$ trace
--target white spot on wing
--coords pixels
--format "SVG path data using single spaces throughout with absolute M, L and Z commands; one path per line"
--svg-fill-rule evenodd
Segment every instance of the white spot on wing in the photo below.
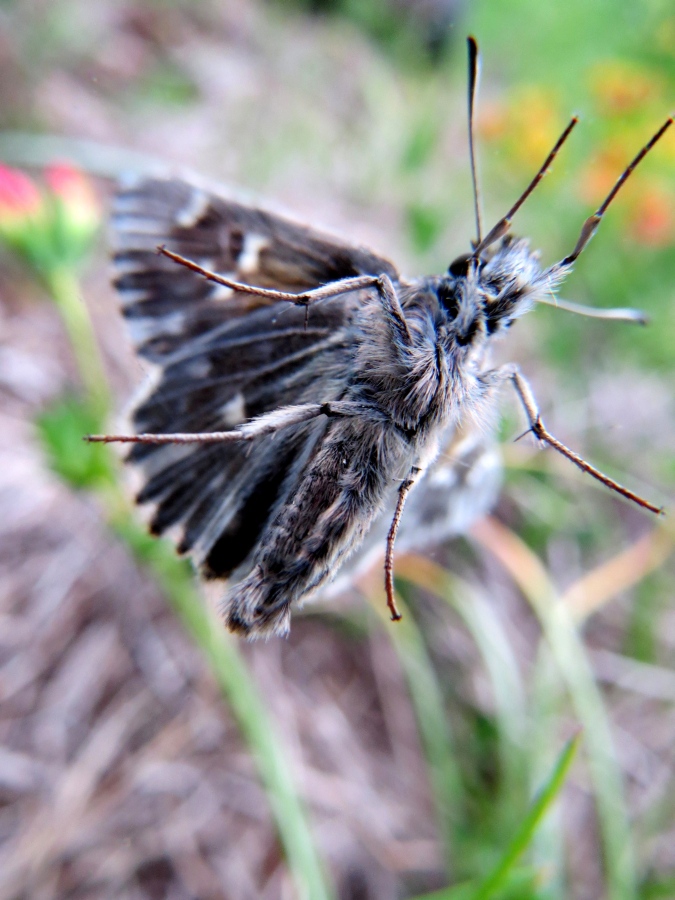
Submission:
M 112 222 L 114 227 L 118 233 L 127 235 L 158 234 L 162 232 L 161 224 L 156 218 L 130 214 L 118 214 L 113 216 Z
M 208 377 L 212 372 L 210 359 L 198 356 L 183 363 L 182 370 L 184 379 L 191 379 L 200 380 Z
M 145 378 L 137 387 L 124 413 L 124 421 L 119 432 L 128 434 L 133 433 L 132 419 L 134 410 L 145 402 L 157 389 L 161 382 L 164 370 L 162 366 L 145 361 L 141 364 L 145 374 Z
M 269 243 L 268 238 L 257 234 L 249 234 L 245 236 L 243 249 L 237 261 L 238 270 L 243 273 L 256 272 L 259 268 L 259 259 L 260 253 Z
M 160 335 L 177 335 L 181 333 L 185 319 L 183 313 L 179 312 L 156 318 L 150 318 L 128 319 L 128 326 L 132 341 L 136 344 L 140 344 Z
M 193 189 L 189 199 L 185 206 L 181 209 L 177 211 L 175 218 L 176 223 L 179 227 L 188 228 L 196 224 L 203 216 L 209 204 L 209 199 L 206 193 L 199 189 Z
M 119 296 L 123 307 L 131 306 L 148 299 L 148 292 L 143 289 L 128 289 L 118 289 Z
M 145 271 L 146 266 L 139 264 L 138 260 L 132 259 L 125 259 L 121 258 L 114 261 L 114 268 L 116 276 L 120 277 Z
M 221 413 L 222 420 L 224 424 L 232 426 L 238 425 L 246 420 L 246 415 L 245 400 L 242 393 L 238 393 L 221 407 Z

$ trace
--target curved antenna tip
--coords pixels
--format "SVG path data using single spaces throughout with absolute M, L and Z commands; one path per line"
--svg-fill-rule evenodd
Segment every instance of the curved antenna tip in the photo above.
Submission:
M 473 187 L 475 219 L 477 236 L 476 245 L 480 244 L 482 240 L 482 227 L 476 156 L 475 149 L 475 107 L 478 77 L 479 77 L 480 61 L 478 46 L 476 39 L 470 34 L 467 38 L 468 61 L 468 136 L 472 183 Z

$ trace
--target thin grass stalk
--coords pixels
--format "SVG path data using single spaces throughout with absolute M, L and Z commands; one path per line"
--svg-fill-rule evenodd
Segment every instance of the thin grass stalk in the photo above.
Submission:
M 446 869 L 450 870 L 465 806 L 464 788 L 445 706 L 442 689 L 422 635 L 403 600 L 398 598 L 403 618 L 392 626 L 387 614 L 383 590 L 369 590 L 367 596 L 378 613 L 395 650 L 405 676 L 418 725 L 434 801 L 438 826 L 444 849 Z
M 110 394 L 97 342 L 88 310 L 82 298 L 79 280 L 74 270 L 67 266 L 57 266 L 45 274 L 46 285 L 58 311 L 66 331 L 72 352 L 76 362 L 79 376 L 85 392 L 90 409 L 103 423 L 110 406 Z
M 514 896 L 515 880 L 522 879 L 530 888 L 536 874 L 527 869 L 516 869 L 516 863 L 532 843 L 541 824 L 561 790 L 577 751 L 581 735 L 575 735 L 566 743 L 558 757 L 550 774 L 543 785 L 537 792 L 508 845 L 495 865 L 485 878 L 477 884 L 473 882 L 465 883 L 446 889 L 418 896 L 413 900 L 489 900 L 508 890 L 510 896 Z
M 549 770 L 556 751 L 563 704 L 566 700 L 565 686 L 561 681 L 557 665 L 547 641 L 542 638 L 532 671 L 531 680 L 532 685 L 530 709 L 531 728 L 529 746 L 529 767 L 532 783 Z M 566 842 L 560 807 L 554 807 L 537 830 L 532 843 L 531 859 L 537 869 L 550 873 L 543 896 L 548 900 L 567 900 L 569 893 L 565 869 Z
M 596 799 L 603 847 L 608 896 L 612 900 L 636 900 L 637 884 L 629 818 L 624 796 L 621 774 L 615 753 L 610 724 L 605 706 L 571 613 L 559 599 L 541 562 L 516 535 L 492 519 L 487 519 L 472 528 L 472 535 L 482 546 L 496 556 L 522 591 L 537 616 L 567 688 L 578 718 L 584 730 L 584 743 Z
M 576 754 L 580 740 L 580 735 L 576 735 L 568 741 L 559 756 L 548 780 L 536 795 L 527 813 L 502 857 L 473 895 L 472 900 L 488 900 L 499 890 L 506 887 L 509 873 L 517 861 L 531 844 L 538 827 L 562 788 L 567 774 Z
M 525 692 L 518 665 L 504 631 L 477 591 L 471 586 L 428 559 L 407 553 L 397 560 L 397 571 L 400 578 L 428 590 L 453 607 L 462 619 L 478 648 L 489 676 L 493 694 L 499 739 L 500 765 L 505 794 L 510 797 L 520 789 L 524 775 L 524 763 L 522 750 L 525 745 L 527 730 L 527 718 Z

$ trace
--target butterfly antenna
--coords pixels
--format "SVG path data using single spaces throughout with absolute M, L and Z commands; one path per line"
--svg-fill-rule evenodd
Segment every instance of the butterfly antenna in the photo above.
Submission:
M 477 42 L 473 36 L 469 36 L 467 40 L 468 50 L 468 135 L 471 173 L 472 179 L 477 238 L 476 237 L 476 246 L 480 246 L 482 239 L 482 227 L 480 205 L 480 195 L 478 183 L 477 168 L 475 149 L 475 105 L 480 66 L 480 57 Z
M 567 140 L 579 120 L 575 115 L 570 121 L 537 173 L 528 186 L 504 217 L 498 221 L 485 238 L 475 248 L 474 255 L 478 255 L 485 249 L 501 238 L 510 228 L 513 217 L 537 186 L 548 171 L 563 145 Z
M 572 265 L 587 245 L 595 233 L 605 212 L 636 167 L 651 150 L 673 124 L 674 120 L 671 115 L 661 127 L 643 147 L 620 176 L 612 189 L 596 212 L 587 219 L 583 224 L 579 238 L 573 252 L 554 267 L 555 269 Z
M 535 297 L 536 302 L 554 307 L 558 309 L 586 317 L 607 320 L 619 321 L 643 325 L 649 324 L 649 318 L 643 310 L 628 308 L 601 308 L 591 307 L 565 300 L 553 295 L 549 297 Z

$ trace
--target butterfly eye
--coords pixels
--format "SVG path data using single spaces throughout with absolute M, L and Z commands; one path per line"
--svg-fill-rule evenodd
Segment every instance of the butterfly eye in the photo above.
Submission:
M 476 259 L 476 257 L 471 254 L 463 254 L 455 259 L 450 265 L 448 269 L 449 274 L 456 278 L 461 277 L 466 277 L 472 265 L 476 265 L 479 270 L 483 267 L 484 263 L 480 258 Z
M 470 255 L 465 254 L 456 258 L 450 265 L 447 272 L 455 277 L 462 277 L 467 275 L 469 266 Z

